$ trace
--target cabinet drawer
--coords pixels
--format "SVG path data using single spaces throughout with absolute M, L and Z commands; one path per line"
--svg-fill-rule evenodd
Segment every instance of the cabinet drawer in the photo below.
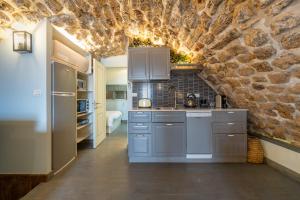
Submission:
M 129 123 L 128 126 L 128 132 L 129 134 L 134 133 L 151 133 L 151 123 Z
M 219 123 L 219 122 L 217 123 L 213 123 L 213 133 L 217 134 L 222 133 L 247 133 L 247 128 L 246 123 L 240 122 L 229 122 L 223 123 L 225 122 Z
M 225 122 L 242 121 L 246 121 L 247 119 L 247 112 L 245 111 L 214 111 L 213 114 L 214 121 L 219 122 Z
M 133 157 L 137 157 L 141 156 L 145 157 L 146 156 L 151 156 L 152 152 L 151 139 L 151 134 L 131 134 L 129 135 L 128 136 L 128 142 L 129 156 Z
M 215 141 L 214 150 L 214 155 L 217 157 L 237 157 L 246 156 L 247 154 L 247 134 L 217 134 L 215 135 L 214 136 L 214 143 Z
M 129 112 L 129 122 L 151 122 L 151 112 L 147 111 L 136 111 L 132 112 Z
M 167 111 L 163 112 L 153 112 L 152 115 L 152 122 L 165 122 L 184 123 L 186 120 L 186 116 L 185 112 L 175 111 Z

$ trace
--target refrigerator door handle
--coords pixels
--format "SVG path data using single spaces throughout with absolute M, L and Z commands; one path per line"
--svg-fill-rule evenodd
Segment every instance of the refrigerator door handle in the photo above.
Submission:
M 76 94 L 73 92 L 59 92 L 53 91 L 52 94 L 54 96 L 74 96 L 75 98 Z

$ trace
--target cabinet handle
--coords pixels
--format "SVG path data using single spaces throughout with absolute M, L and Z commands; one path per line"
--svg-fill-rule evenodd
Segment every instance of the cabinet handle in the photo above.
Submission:
M 226 136 L 230 137 L 234 137 L 236 135 L 230 134 Z
M 167 126 L 173 126 L 173 124 L 164 124 Z
M 143 114 L 143 112 L 137 112 L 137 114 Z
M 229 114 L 234 114 L 236 112 L 228 111 L 230 112 L 226 112 Z
M 138 134 L 135 136 L 140 137 L 144 137 L 146 135 L 142 134 Z
M 147 126 L 134 126 L 134 128 L 147 128 Z
M 234 125 L 236 123 L 231 122 L 226 124 L 230 125 Z
M 136 117 L 147 117 L 147 115 L 139 115 Z

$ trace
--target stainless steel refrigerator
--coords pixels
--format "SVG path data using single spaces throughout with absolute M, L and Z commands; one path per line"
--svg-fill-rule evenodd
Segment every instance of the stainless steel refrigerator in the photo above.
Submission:
M 72 68 L 66 65 L 54 62 L 52 64 L 52 127 L 52 169 L 54 173 L 56 173 L 70 162 L 76 155 L 76 147 L 77 149 L 76 140 L 76 105 L 76 71 Z

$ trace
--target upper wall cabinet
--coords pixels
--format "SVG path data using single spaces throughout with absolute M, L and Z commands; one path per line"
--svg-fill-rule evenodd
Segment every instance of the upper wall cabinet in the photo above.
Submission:
M 129 48 L 128 53 L 128 80 L 132 81 L 149 80 L 155 80 L 170 79 L 170 48 L 160 47 L 155 48 L 153 47 L 144 47 L 142 48 Z
M 149 79 L 149 73 L 148 54 L 148 49 L 146 48 L 130 48 L 128 52 L 128 80 L 145 80 Z
M 54 28 L 52 28 L 52 51 L 51 60 L 66 64 L 71 66 L 78 71 L 84 73 L 91 73 L 91 56 L 89 53 L 82 49 L 64 36 L 64 35 Z
M 166 48 L 152 48 L 150 49 L 149 50 L 149 61 L 150 75 L 150 79 L 153 80 L 170 79 L 170 49 Z

